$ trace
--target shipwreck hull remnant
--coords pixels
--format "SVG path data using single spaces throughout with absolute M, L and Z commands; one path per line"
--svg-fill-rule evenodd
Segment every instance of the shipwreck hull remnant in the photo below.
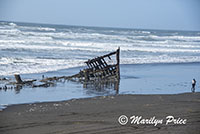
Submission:
M 86 67 L 86 68 L 82 70 L 78 73 L 74 75 L 70 76 L 48 77 L 44 78 L 44 74 L 41 80 L 37 80 L 35 79 L 23 81 L 20 76 L 19 74 L 15 74 L 15 81 L 17 82 L 10 82 L 6 79 L 9 83 L 5 84 L 6 85 L 0 88 L 1 89 L 12 89 L 12 88 L 16 89 L 20 89 L 25 86 L 29 86 L 33 88 L 40 87 L 47 87 L 57 85 L 54 83 L 65 80 L 82 83 L 84 88 L 99 90 L 109 87 L 110 88 L 111 87 L 115 89 L 118 94 L 120 75 L 120 48 L 117 49 L 117 50 L 108 54 L 90 59 L 89 59 L 85 62 L 87 66 Z M 14 87 L 10 86 L 14 84 Z
M 83 84 L 83 88 L 90 89 L 100 90 L 104 90 L 106 88 L 117 90 L 116 91 L 117 94 L 119 89 L 120 73 L 120 48 L 119 48 L 114 52 L 112 52 L 108 54 L 91 59 L 90 59 L 85 62 L 87 66 L 88 67 L 82 70 L 77 74 L 67 77 L 63 77 L 67 80 L 78 82 L 80 82 Z
M 78 79 L 79 81 L 86 82 L 104 81 L 116 81 L 120 79 L 120 48 L 118 48 L 117 51 L 101 56 L 91 59 L 85 62 L 87 66 L 87 68 L 80 71 L 79 73 L 65 79 L 73 80 L 71 79 Z M 115 63 L 110 63 L 109 65 L 109 60 L 112 61 L 111 55 L 112 56 L 116 55 L 115 56 L 117 57 L 113 57 L 116 59 Z

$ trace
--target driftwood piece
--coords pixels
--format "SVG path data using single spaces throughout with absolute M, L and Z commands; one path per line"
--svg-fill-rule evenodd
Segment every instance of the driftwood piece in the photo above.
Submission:
M 21 85 L 26 84 L 31 84 L 35 81 L 37 80 L 35 79 L 26 81 L 22 81 L 22 80 L 19 74 L 16 74 L 14 75 L 16 80 L 16 84 L 23 84 Z
M 15 74 L 14 77 L 15 75 L 16 83 L 19 84 L 23 84 L 23 82 L 19 74 Z

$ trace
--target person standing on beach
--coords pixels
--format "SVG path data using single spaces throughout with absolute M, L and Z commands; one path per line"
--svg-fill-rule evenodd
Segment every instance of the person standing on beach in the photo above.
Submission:
M 195 90 L 196 80 L 194 78 L 192 81 L 192 86 L 191 91 L 194 92 L 195 92 Z

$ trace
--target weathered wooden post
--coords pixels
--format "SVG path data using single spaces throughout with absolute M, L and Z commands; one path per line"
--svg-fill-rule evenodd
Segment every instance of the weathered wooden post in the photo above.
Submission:
M 117 78 L 120 79 L 120 46 L 117 50 L 116 58 L 117 60 Z
M 120 93 L 119 92 L 119 81 L 121 80 L 117 80 L 117 82 L 114 82 L 114 90 L 116 90 L 116 94 Z
M 16 74 L 14 75 L 16 80 L 17 84 L 22 84 L 23 82 L 21 79 L 20 75 L 18 74 Z

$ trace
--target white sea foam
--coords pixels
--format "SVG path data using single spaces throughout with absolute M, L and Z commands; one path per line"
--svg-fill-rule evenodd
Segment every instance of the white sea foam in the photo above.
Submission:
M 121 50 L 124 51 L 137 51 L 156 52 L 170 52 L 168 53 L 175 52 L 189 52 L 200 53 L 200 49 L 192 49 L 195 48 L 200 48 L 200 46 L 190 45 L 170 45 L 166 44 L 162 45 L 152 44 L 140 44 L 142 45 L 127 44 L 113 43 L 115 44 L 107 43 L 99 43 L 87 42 L 67 41 L 55 41 L 50 37 L 44 37 L 32 38 L 28 37 L 31 39 L 21 40 L 0 40 L 0 49 L 20 49 L 49 50 L 56 50 L 54 49 L 63 50 L 79 50 L 86 51 L 84 50 L 91 51 L 111 51 L 115 50 L 118 46 L 121 46 Z M 35 44 L 40 44 L 38 45 L 33 45 Z M 54 44 L 55 45 L 50 45 L 50 44 Z
M 12 75 L 17 73 L 21 74 L 32 73 L 38 73 L 50 71 L 55 71 L 61 69 L 65 69 L 73 67 L 84 66 L 84 60 L 72 59 L 71 60 L 67 59 L 37 59 L 23 58 L 19 59 L 11 58 L 1 58 L 0 61 L 1 68 L 0 73 L 2 75 Z M 154 63 L 180 63 L 195 62 L 199 62 L 200 60 L 200 58 L 191 56 L 189 59 L 185 56 L 181 57 L 172 57 L 165 55 L 162 55 L 158 56 L 147 56 L 131 58 L 121 58 L 121 64 L 135 64 Z
M 51 37 L 37 37 L 39 38 L 32 37 L 27 38 L 29 39 L 19 40 L 0 40 L 0 49 L 22 49 L 27 50 L 25 49 L 34 50 L 62 50 L 60 51 L 67 50 L 74 50 L 91 51 L 100 52 L 105 51 L 103 52 L 110 51 L 114 51 L 117 47 L 121 46 L 121 50 L 124 51 L 135 51 L 152 52 L 156 53 L 157 52 L 164 52 L 173 53 L 180 52 L 184 53 L 185 52 L 196 53 L 200 53 L 200 46 L 190 45 L 184 45 L 178 44 L 180 45 L 159 44 L 161 45 L 150 43 L 151 44 L 146 44 L 144 43 L 139 45 L 135 44 L 130 44 L 124 43 L 126 44 L 114 43 L 115 44 L 107 43 L 96 43 L 92 42 L 64 41 L 54 40 L 53 41 Z M 194 49 L 194 48 L 198 48 L 199 49 Z
M 200 41 L 200 36 L 162 36 L 150 35 L 149 37 L 153 38 L 151 39 L 162 40 L 167 40 L 172 39 L 170 40 L 174 39 L 172 40 L 177 40 L 192 41 Z
M 11 35 L 15 34 L 19 34 L 21 31 L 17 29 L 0 29 L 0 34 L 7 34 Z
M 36 31 L 34 30 L 43 31 L 48 31 L 46 32 L 50 31 L 48 32 L 54 32 L 57 30 L 54 28 L 45 27 L 31 26 L 33 27 L 27 26 L 19 26 L 20 29 L 25 30 L 31 30 Z
M 158 56 L 145 56 L 141 58 L 140 57 L 132 58 L 124 58 L 119 62 L 122 64 L 140 64 L 155 63 L 182 63 L 195 62 L 199 62 L 200 60 L 200 58 L 198 57 L 191 56 L 188 58 L 187 56 L 179 57 L 172 57 L 165 55 L 162 55 Z
M 50 71 L 55 71 L 61 69 L 75 67 L 84 65 L 82 60 L 75 59 L 77 60 L 71 59 L 39 59 L 27 58 L 29 57 L 17 59 L 16 58 L 4 57 L 5 58 L 1 58 L 0 61 L 1 68 L 0 73 L 2 75 L 12 75 L 17 73 L 21 74 L 32 73 L 38 73 Z
M 115 51 L 119 46 L 121 49 L 121 63 L 124 64 L 158 63 L 171 63 L 194 62 L 200 62 L 200 37 L 198 33 L 199 32 L 190 34 L 178 32 L 169 32 L 165 33 L 160 31 L 136 30 L 99 29 L 91 28 L 69 27 L 61 28 L 33 25 L 27 25 L 11 23 L 0 23 L 0 71 L 1 75 L 11 75 L 14 73 L 36 73 L 56 70 L 84 65 L 83 61 L 96 56 L 108 53 L 108 52 Z
M 14 23 L 9 23 L 10 26 L 16 27 L 18 25 Z
M 54 28 L 41 27 L 39 27 L 36 29 L 43 31 L 56 31 L 56 29 Z

